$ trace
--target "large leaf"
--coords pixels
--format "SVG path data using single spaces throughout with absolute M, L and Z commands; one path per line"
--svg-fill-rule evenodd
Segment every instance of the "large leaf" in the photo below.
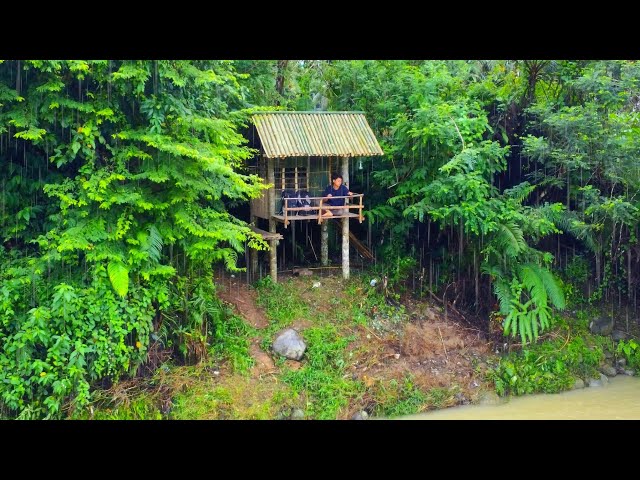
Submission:
M 120 261 L 114 260 L 109 263 L 107 269 L 109 278 L 113 287 L 117 294 L 123 297 L 127 295 L 129 284 L 129 279 L 128 275 L 129 271 L 125 265 Z

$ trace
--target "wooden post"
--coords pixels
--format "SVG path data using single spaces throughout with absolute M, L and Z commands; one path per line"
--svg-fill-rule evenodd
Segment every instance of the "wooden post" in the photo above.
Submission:
M 275 213 L 275 187 L 271 187 L 268 191 L 269 233 L 276 233 L 276 222 L 274 217 Z M 273 281 L 277 283 L 277 261 L 276 252 L 278 241 L 274 239 L 269 241 L 270 247 L 270 274 Z M 268 158 L 267 175 L 267 182 L 270 184 L 275 185 L 275 163 L 273 158 Z
M 328 266 L 328 221 L 323 221 L 321 225 L 321 266 Z
M 255 281 L 258 271 L 258 252 L 256 249 L 250 248 L 250 264 L 251 264 L 249 277 L 251 281 Z M 250 218 L 250 222 L 257 227 L 257 217 L 251 211 Z
M 349 217 L 341 218 L 342 222 L 342 267 L 343 279 L 348 280 L 350 275 L 349 258 Z M 348 165 L 349 167 L 349 157 L 342 157 L 342 170 L 343 184 L 348 184 L 349 178 Z M 345 199 L 345 207 L 348 203 L 350 199 Z M 349 210 L 345 208 L 345 209 L 348 214 Z

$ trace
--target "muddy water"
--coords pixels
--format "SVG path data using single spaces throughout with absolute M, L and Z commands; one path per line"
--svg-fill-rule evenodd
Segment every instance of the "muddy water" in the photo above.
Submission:
M 609 384 L 602 387 L 592 387 L 555 394 L 540 394 L 509 398 L 505 403 L 494 405 L 473 405 L 456 407 L 398 418 L 426 420 L 437 419 L 587 419 L 640 419 L 640 378 L 620 375 L 609 379 Z

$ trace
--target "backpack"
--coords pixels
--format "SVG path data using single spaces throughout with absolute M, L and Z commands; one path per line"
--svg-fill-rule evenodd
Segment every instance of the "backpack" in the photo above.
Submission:
M 298 203 L 298 207 L 306 209 L 298 211 L 298 215 L 317 215 L 317 209 L 312 209 L 312 202 L 310 198 L 309 192 L 305 190 L 299 190 L 297 193 Z
M 298 199 L 298 192 L 292 189 L 283 189 L 281 195 L 281 207 L 280 211 L 277 215 L 284 215 L 285 199 Z M 298 200 L 290 200 L 286 203 L 288 208 L 298 207 Z M 291 211 L 287 213 L 292 216 L 297 214 L 298 211 Z

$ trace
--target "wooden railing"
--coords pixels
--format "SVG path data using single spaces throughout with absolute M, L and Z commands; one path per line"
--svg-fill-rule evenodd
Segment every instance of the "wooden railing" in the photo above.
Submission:
M 312 202 L 310 207 L 289 207 L 289 202 L 297 202 L 299 198 L 283 198 L 283 207 L 284 225 L 287 226 L 292 216 L 290 212 L 295 212 L 312 210 L 316 210 L 316 213 L 311 215 L 297 216 L 300 218 L 304 217 L 308 219 L 317 219 L 319 224 L 323 223 L 323 219 L 340 218 L 344 218 L 348 215 L 343 215 L 321 216 L 328 210 L 342 210 L 346 209 L 347 211 L 356 210 L 357 217 L 360 223 L 364 221 L 363 212 L 363 194 L 355 194 L 348 196 L 316 197 L 304 197 Z M 323 205 L 330 198 L 335 199 L 345 198 L 345 205 L 341 206 Z M 349 199 L 358 199 L 358 204 L 350 204 Z

